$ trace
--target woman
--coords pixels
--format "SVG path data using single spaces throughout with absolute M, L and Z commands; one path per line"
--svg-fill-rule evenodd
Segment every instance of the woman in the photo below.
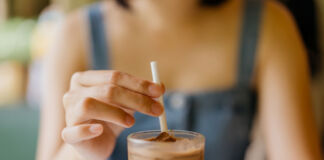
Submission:
M 255 0 L 200 1 L 196 0 L 165 0 L 161 1 L 141 0 L 121 1 L 107 0 L 100 7 L 95 6 L 71 16 L 63 27 L 62 34 L 47 58 L 46 69 L 45 90 L 38 155 L 38 159 L 127 159 L 126 137 L 129 133 L 142 130 L 158 129 L 157 117 L 163 112 L 162 106 L 153 99 L 164 94 L 164 88 L 150 81 L 149 61 L 154 60 L 159 62 L 161 78 L 170 91 L 165 94 L 165 110 L 170 129 L 180 129 L 193 130 L 204 134 L 207 140 L 205 154 L 206 159 L 243 159 L 249 140 L 251 126 L 257 109 L 260 117 L 260 123 L 264 132 L 267 154 L 270 159 L 320 159 L 320 149 L 311 111 L 308 71 L 304 46 L 292 18 L 286 10 L 277 3 L 270 1 L 263 2 Z

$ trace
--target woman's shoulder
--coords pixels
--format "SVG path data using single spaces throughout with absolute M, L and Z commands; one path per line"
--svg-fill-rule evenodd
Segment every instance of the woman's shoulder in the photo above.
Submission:
M 282 3 L 275 0 L 269 0 L 265 1 L 265 5 L 266 9 L 269 9 L 267 10 L 273 13 L 282 14 L 283 14 L 287 16 L 291 16 L 290 12 Z
M 288 73 L 293 73 L 297 70 L 304 71 L 307 63 L 307 59 L 306 50 L 302 39 L 294 19 L 291 13 L 283 5 L 278 2 L 274 1 L 267 1 L 264 6 L 263 19 L 262 17 L 258 53 L 258 72 L 257 77 L 261 78 L 265 71 L 276 71 L 273 76 L 284 76 L 281 74 Z
M 85 9 L 79 9 L 68 14 L 63 18 L 59 24 L 59 28 L 50 47 L 48 51 L 47 62 L 51 62 L 56 65 L 68 68 L 72 65 L 77 64 L 77 66 L 85 66 L 85 62 L 84 58 L 86 57 L 84 53 L 86 53 L 87 48 L 87 43 L 85 43 L 86 39 L 86 34 L 84 33 L 85 27 L 85 20 L 83 14 Z
M 73 37 L 78 35 L 81 31 L 82 30 L 81 27 L 84 26 L 85 21 L 84 18 L 84 13 L 83 15 L 85 9 L 79 10 L 74 11 L 70 13 L 69 13 L 63 21 L 62 23 L 61 32 L 63 33 L 62 35 L 67 38 L 69 37 L 71 38 L 75 38 Z M 74 36 L 70 36 L 73 35 L 75 35 Z
M 272 0 L 267 0 L 264 7 L 263 18 L 262 22 L 263 24 L 262 28 L 265 34 L 270 35 L 277 37 L 276 39 L 281 38 L 288 35 L 289 33 L 296 34 L 294 35 L 299 34 L 299 32 L 293 16 L 289 10 L 283 5 L 279 2 Z M 295 36 L 291 37 L 286 37 L 289 38 L 294 38 Z
M 260 33 L 260 46 L 259 51 L 261 55 L 260 57 L 267 57 L 261 59 L 265 60 L 269 60 L 269 57 L 280 58 L 288 58 L 292 60 L 299 57 L 295 55 L 301 54 L 305 54 L 304 46 L 299 31 L 295 22 L 294 18 L 287 8 L 285 8 L 281 3 L 274 1 L 270 0 L 265 3 Z
M 275 25 L 279 26 L 294 27 L 295 23 L 294 18 L 290 11 L 281 3 L 277 1 L 273 0 L 269 0 L 265 2 L 264 14 L 264 18 L 267 25 L 271 26 Z
M 89 20 L 89 14 L 90 10 L 99 10 L 98 12 L 102 14 L 104 18 L 107 13 L 105 13 L 109 10 L 111 10 L 114 8 L 112 2 L 111 4 L 111 0 L 106 1 L 94 3 L 77 9 L 67 14 L 62 24 L 62 32 L 63 32 L 67 35 L 72 38 L 80 38 L 80 36 L 84 36 L 86 34 L 80 34 L 83 33 L 87 33 L 88 26 Z M 69 36 L 73 34 L 73 37 Z
M 262 28 L 263 34 L 272 35 L 281 38 L 279 37 L 285 36 L 286 33 L 292 32 L 296 32 L 298 33 L 296 25 L 294 18 L 288 9 L 279 2 L 273 0 L 269 0 L 265 2 L 264 10 L 262 20 Z

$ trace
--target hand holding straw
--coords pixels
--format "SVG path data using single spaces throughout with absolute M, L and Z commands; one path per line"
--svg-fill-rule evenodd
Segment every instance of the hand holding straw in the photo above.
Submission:
M 161 84 L 160 81 L 157 66 L 157 62 L 153 61 L 151 63 L 151 68 L 153 80 L 153 82 L 157 84 Z M 161 132 L 168 132 L 166 117 L 166 115 L 164 111 L 160 117 L 159 115 L 160 126 Z M 159 102 L 164 106 L 163 101 L 163 96 L 162 96 L 158 98 Z

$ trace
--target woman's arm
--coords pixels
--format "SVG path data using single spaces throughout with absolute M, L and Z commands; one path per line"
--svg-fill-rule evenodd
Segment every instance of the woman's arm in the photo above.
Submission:
M 37 154 L 37 159 L 42 160 L 49 160 L 54 158 L 61 149 L 63 145 L 61 137 L 61 132 L 65 125 L 64 111 L 62 102 L 62 98 L 65 92 L 68 90 L 70 78 L 73 73 L 77 71 L 86 70 L 85 52 L 86 48 L 83 41 L 85 38 L 83 33 L 84 33 L 82 26 L 82 14 L 79 12 L 72 15 L 66 19 L 58 33 L 57 39 L 50 49 L 48 54 L 46 55 L 44 63 L 44 84 L 43 89 L 44 93 L 42 103 L 41 114 L 40 131 Z
M 266 146 L 269 159 L 282 160 L 282 159 L 289 160 L 307 159 L 317 160 L 321 159 L 320 148 L 319 141 L 315 124 L 310 95 L 310 79 L 307 61 L 306 50 L 292 17 L 285 9 L 277 3 L 269 2 L 266 7 L 259 51 L 257 77 L 257 86 L 259 94 L 259 110 L 261 122 L 265 135 Z
M 76 18 L 69 18 L 66 24 L 63 28 L 62 34 L 54 47 L 53 51 L 48 57 L 46 66 L 45 93 L 44 106 L 42 116 L 41 132 L 39 144 L 38 159 L 42 160 L 53 159 L 60 159 L 64 160 L 77 159 L 89 159 L 93 160 L 100 159 L 107 159 L 112 153 L 116 143 L 116 139 L 124 128 L 128 128 L 134 125 L 135 121 L 133 114 L 135 112 L 157 117 L 163 113 L 163 106 L 153 99 L 161 96 L 164 92 L 163 87 L 150 81 L 139 78 L 126 73 L 111 70 L 91 71 L 84 71 L 86 68 L 86 49 L 84 39 L 87 39 L 85 35 L 82 36 L 81 33 L 87 33 L 86 30 L 82 30 L 82 26 L 87 26 L 82 23 L 77 14 Z M 61 140 L 61 134 L 64 141 Z

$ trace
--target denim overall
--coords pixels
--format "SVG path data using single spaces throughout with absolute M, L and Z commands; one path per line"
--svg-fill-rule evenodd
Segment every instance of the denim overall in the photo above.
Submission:
M 251 77 L 252 79 L 258 36 L 259 24 L 263 5 L 262 0 L 245 0 L 244 4 L 243 19 L 238 65 L 238 79 L 236 85 L 229 89 L 196 93 L 190 94 L 179 92 L 167 92 L 164 96 L 165 109 L 167 117 L 169 129 L 188 130 L 201 133 L 206 137 L 205 156 L 205 160 L 240 160 L 244 159 L 245 153 L 250 141 L 250 136 L 252 124 L 256 110 L 256 96 L 255 92 L 251 86 Z M 109 47 L 104 33 L 105 28 L 101 12 L 98 5 L 94 5 L 89 8 L 88 15 L 92 54 L 91 55 L 92 64 L 91 69 L 110 69 L 109 58 Z M 148 130 L 159 130 L 159 125 L 158 118 L 148 116 L 138 113 L 135 114 L 136 122 L 132 128 L 126 129 L 122 132 L 117 141 L 117 144 L 110 160 L 127 160 L 127 135 L 133 132 Z

